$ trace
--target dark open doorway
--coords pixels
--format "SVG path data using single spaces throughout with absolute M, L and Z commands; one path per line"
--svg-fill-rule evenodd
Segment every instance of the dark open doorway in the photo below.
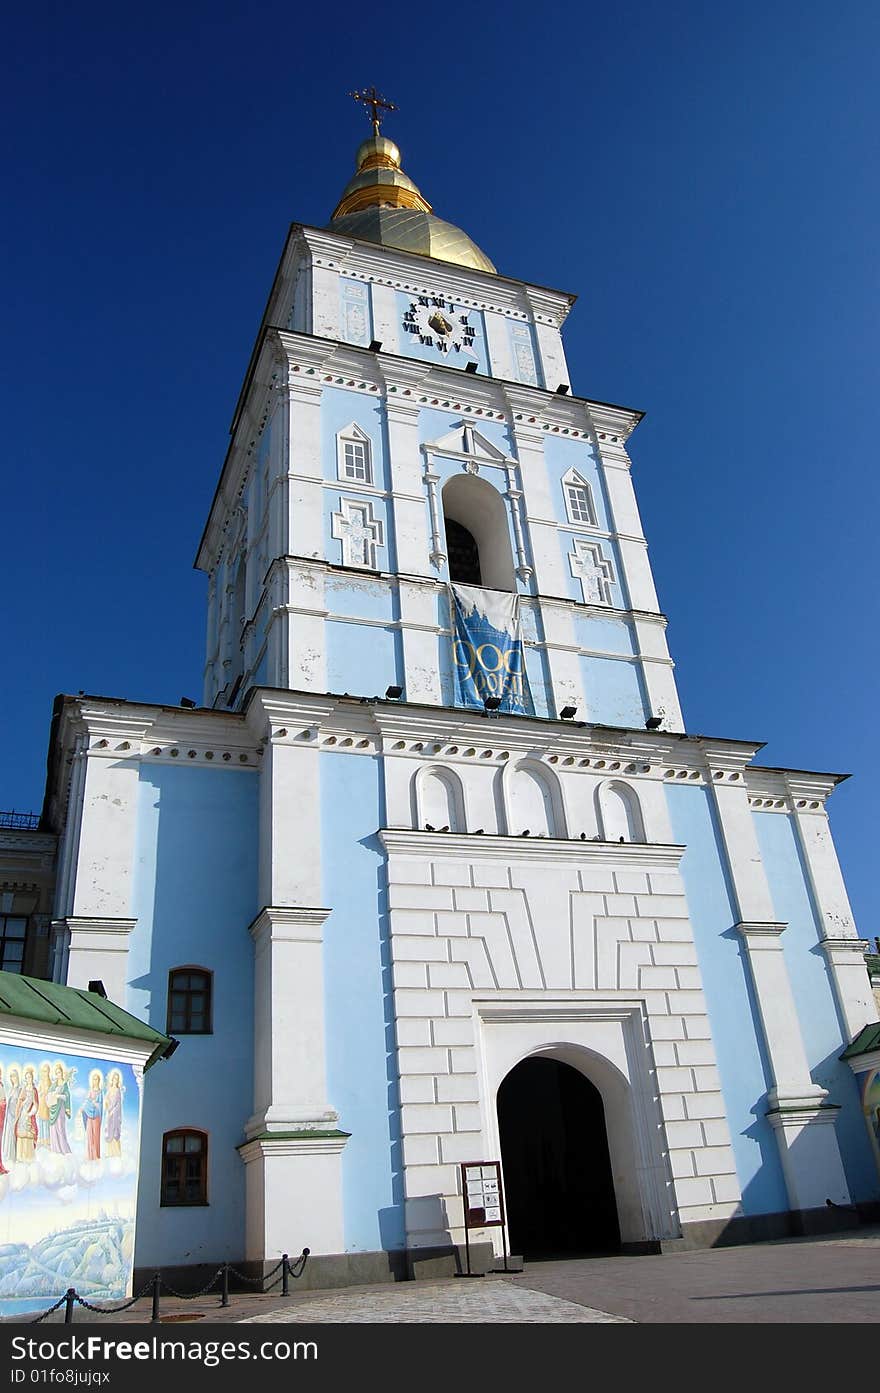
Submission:
M 597 1088 L 578 1070 L 553 1058 L 533 1057 L 522 1061 L 508 1074 L 498 1090 L 497 1105 L 511 1251 L 533 1258 L 619 1250 L 620 1236 L 602 1099 Z

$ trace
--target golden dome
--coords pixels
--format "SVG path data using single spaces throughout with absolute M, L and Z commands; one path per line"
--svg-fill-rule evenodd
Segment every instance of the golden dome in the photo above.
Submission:
M 490 260 L 462 230 L 434 216 L 431 206 L 400 166 L 400 152 L 391 139 L 375 134 L 362 143 L 357 152 L 357 171 L 345 188 L 328 227 L 332 231 L 408 252 L 412 252 L 494 273 L 496 269 Z

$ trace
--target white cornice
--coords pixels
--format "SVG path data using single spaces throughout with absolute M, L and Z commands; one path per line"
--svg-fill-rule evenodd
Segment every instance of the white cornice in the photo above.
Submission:
M 532 861 L 550 861 L 581 865 L 597 862 L 610 867 L 676 869 L 685 850 L 684 846 L 638 843 L 598 842 L 517 836 L 448 834 L 385 828 L 379 830 L 378 835 L 390 856 L 413 856 L 455 860 L 461 864 L 476 860 L 499 860 L 515 862 L 527 857 Z
M 291 906 L 265 906 L 249 926 L 248 932 L 256 943 L 267 936 L 273 940 L 321 942 L 323 935 L 323 926 L 331 911 L 327 908 Z
M 157 1041 L 143 1040 L 119 1034 L 75 1028 L 62 1025 L 56 1026 L 29 1018 L 4 1015 L 0 1024 L 0 1045 L 11 1048 L 31 1048 L 56 1054 L 67 1053 L 112 1060 L 121 1064 L 130 1064 L 137 1075 L 156 1049 Z
M 335 1155 L 341 1153 L 348 1140 L 348 1135 L 340 1132 L 331 1137 L 321 1137 L 317 1125 L 314 1136 L 309 1136 L 305 1131 L 301 1136 L 291 1137 L 282 1134 L 276 1137 L 266 1136 L 249 1141 L 238 1148 L 239 1155 L 246 1164 L 261 1159 L 291 1156 L 314 1155 Z M 328 1119 L 325 1125 L 332 1123 L 332 1119 Z
M 133 932 L 137 924 L 137 919 L 121 918 L 111 918 L 75 916 L 69 916 L 61 920 L 53 921 L 53 928 L 58 927 L 66 928 L 72 932 L 81 932 L 125 938 Z
M 487 272 L 355 239 L 329 230 L 297 225 L 295 235 L 330 270 L 412 293 L 435 293 L 441 289 L 469 307 L 504 313 L 513 308 L 524 313 L 530 309 L 559 326 L 568 314 L 575 297 L 570 293 L 505 277 L 498 273 Z

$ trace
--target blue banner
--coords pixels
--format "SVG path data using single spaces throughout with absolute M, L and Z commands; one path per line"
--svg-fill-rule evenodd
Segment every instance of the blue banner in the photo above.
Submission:
M 525 666 L 518 607 L 519 599 L 517 594 L 451 584 L 454 619 L 453 658 L 456 704 L 483 709 L 487 697 L 500 697 L 499 711 L 528 715 L 534 714 Z

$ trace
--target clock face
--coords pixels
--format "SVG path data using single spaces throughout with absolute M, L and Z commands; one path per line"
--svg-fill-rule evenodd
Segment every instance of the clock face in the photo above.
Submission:
M 411 301 L 403 316 L 403 328 L 405 332 L 418 336 L 419 342 L 428 347 L 436 347 L 442 353 L 450 353 L 476 362 L 478 356 L 474 348 L 477 330 L 469 321 L 469 314 L 463 307 L 457 306 L 448 298 L 440 294 L 422 295 Z

